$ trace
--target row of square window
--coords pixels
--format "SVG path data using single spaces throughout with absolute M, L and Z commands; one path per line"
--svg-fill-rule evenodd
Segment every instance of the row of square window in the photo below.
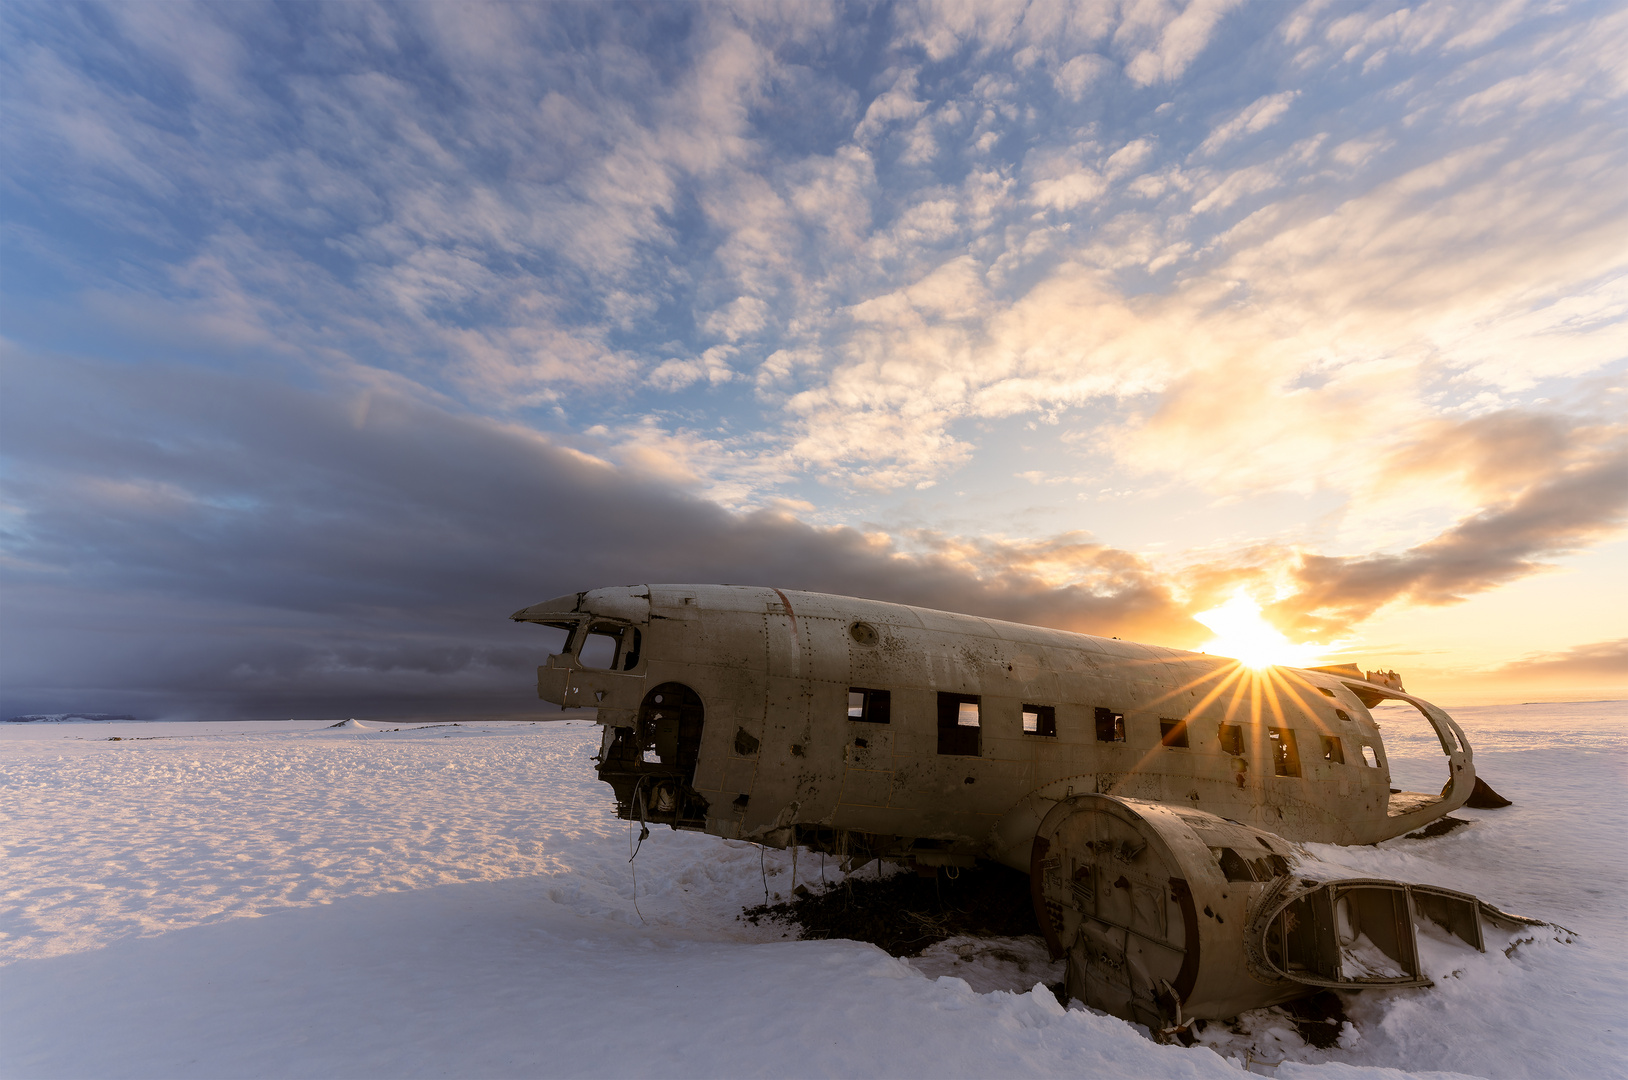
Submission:
M 980 751 L 980 697 L 942 692 L 938 694 L 939 754 L 979 755 Z M 887 690 L 849 687 L 848 720 L 883 724 L 891 722 L 891 693 Z M 1267 728 L 1276 775 L 1301 776 L 1300 758 L 1293 728 Z M 1023 732 L 1044 737 L 1057 736 L 1055 706 L 1022 704 Z M 1098 706 L 1094 710 L 1096 739 L 1102 742 L 1125 742 L 1125 714 Z M 1187 720 L 1160 718 L 1160 744 L 1169 747 L 1186 747 L 1190 745 Z M 1220 724 L 1218 733 L 1221 752 L 1242 757 L 1246 752 L 1242 725 Z M 1323 760 L 1337 764 L 1346 763 L 1341 738 L 1325 734 L 1322 738 Z M 1362 745 L 1363 764 L 1373 768 L 1379 765 L 1371 747 Z
M 890 690 L 850 687 L 848 697 L 848 720 L 884 724 L 890 722 Z M 979 696 L 939 693 L 939 727 L 981 728 Z M 1055 706 L 1023 704 L 1022 709 L 1023 729 L 1025 733 L 1051 737 L 1056 737 Z

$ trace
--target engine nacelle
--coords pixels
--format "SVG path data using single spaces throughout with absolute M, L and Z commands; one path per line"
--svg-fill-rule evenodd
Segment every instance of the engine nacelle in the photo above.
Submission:
M 1348 876 L 1276 835 L 1207 813 L 1138 800 L 1089 793 L 1060 800 L 1041 822 L 1032 849 L 1031 888 L 1039 919 L 1054 957 L 1067 959 L 1066 992 L 1087 1004 L 1169 1035 L 1196 1018 L 1220 1019 L 1306 995 L 1308 987 L 1429 986 L 1419 964 L 1415 921 L 1428 918 L 1476 949 L 1483 949 L 1482 919 L 1509 925 L 1534 922 L 1499 911 L 1471 896 L 1431 886 Z

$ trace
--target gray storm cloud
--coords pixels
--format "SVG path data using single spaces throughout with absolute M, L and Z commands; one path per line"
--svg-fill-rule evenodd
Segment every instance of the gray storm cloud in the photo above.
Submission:
M 14 468 L 5 613 L 7 715 L 77 709 L 167 715 L 388 714 L 535 709 L 530 672 L 543 648 L 535 628 L 507 623 L 508 612 L 543 598 L 607 584 L 656 581 L 729 581 L 837 592 L 1092 629 L 1171 622 L 1182 617 L 1162 584 L 1132 556 L 1084 543 L 1070 548 L 1083 572 L 1100 562 L 1096 587 L 1050 587 L 1018 565 L 981 575 L 938 553 L 906 558 L 849 528 L 819 529 L 770 511 L 741 515 L 562 448 L 519 428 L 451 411 L 387 385 L 327 393 L 199 369 L 100 366 L 11 357 L 4 427 Z
M 1400 553 L 1353 557 L 1303 556 L 1295 574 L 1300 590 L 1276 606 L 1281 614 L 1298 616 L 1301 628 L 1351 625 L 1396 599 L 1427 605 L 1449 604 L 1540 570 L 1544 559 L 1584 548 L 1616 530 L 1628 513 L 1628 450 L 1620 433 L 1584 429 L 1577 437 L 1557 443 L 1547 431 L 1542 442 L 1548 451 L 1532 457 L 1510 457 L 1508 446 L 1496 446 L 1466 467 L 1483 487 L 1497 487 L 1493 474 L 1502 475 L 1514 492 L 1431 538 Z M 1527 430 L 1546 427 L 1523 418 L 1512 426 Z M 1479 423 L 1480 431 L 1497 430 L 1495 423 Z
M 1559 685 L 1569 688 L 1600 687 L 1618 691 L 1628 687 L 1628 638 L 1577 646 L 1564 652 L 1532 655 L 1501 666 L 1489 673 L 1488 677 L 1497 681 L 1522 684 Z

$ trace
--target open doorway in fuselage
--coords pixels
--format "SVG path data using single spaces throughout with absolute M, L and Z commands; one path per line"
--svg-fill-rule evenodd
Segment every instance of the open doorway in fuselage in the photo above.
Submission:
M 618 728 L 602 755 L 599 770 L 600 778 L 614 787 L 619 817 L 654 823 L 670 824 L 675 828 L 704 828 L 708 803 L 692 787 L 700 753 L 705 717 L 704 705 L 698 693 L 682 683 L 667 682 L 646 693 L 631 728 Z

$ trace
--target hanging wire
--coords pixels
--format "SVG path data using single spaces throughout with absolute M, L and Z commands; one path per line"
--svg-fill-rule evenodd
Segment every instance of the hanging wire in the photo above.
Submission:
M 765 899 L 765 906 L 769 905 L 769 892 L 767 884 L 765 854 L 765 846 L 761 842 L 758 844 L 760 851 L 760 873 L 762 876 L 762 881 Z
M 642 793 L 642 787 L 649 776 L 641 776 L 636 785 L 634 795 L 634 801 L 637 808 L 637 818 L 641 827 L 636 846 L 632 838 L 632 826 L 634 818 L 630 815 L 629 822 L 629 840 L 630 852 L 629 863 L 632 863 L 642 846 L 642 842 L 650 835 L 647 825 L 645 804 Z
M 648 777 L 642 775 L 636 784 L 634 795 L 634 803 L 637 808 L 637 816 L 641 827 L 636 844 L 632 832 L 634 818 L 630 813 L 629 822 L 629 838 L 630 856 L 628 861 L 632 875 L 633 897 L 633 904 L 642 924 L 646 922 L 638 906 L 636 866 L 634 861 L 642 846 L 642 842 L 649 836 L 642 790 L 644 784 Z

